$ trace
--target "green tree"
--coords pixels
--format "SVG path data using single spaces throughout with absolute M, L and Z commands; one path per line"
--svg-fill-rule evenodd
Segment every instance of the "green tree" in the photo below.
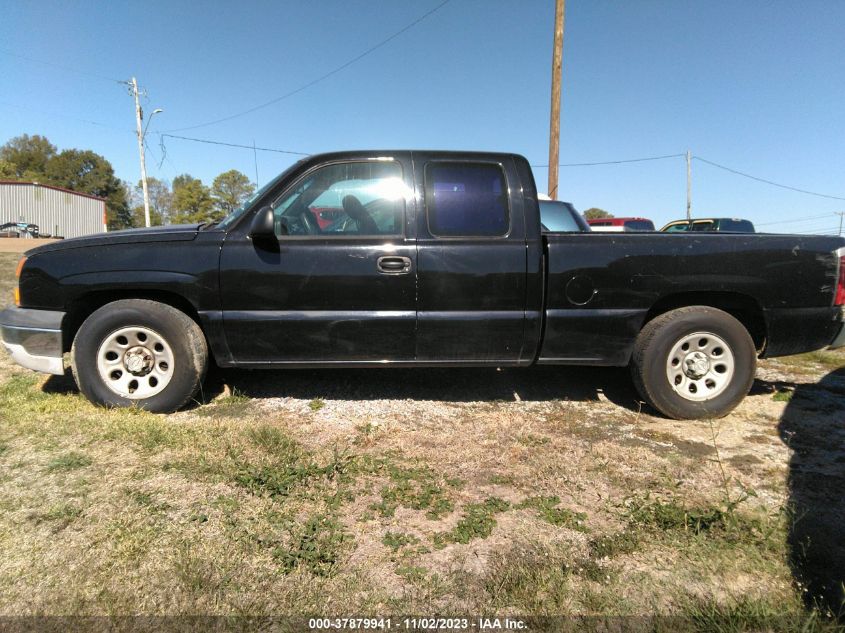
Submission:
M 48 162 L 56 156 L 57 148 L 44 136 L 23 134 L 10 140 L 0 148 L 0 161 L 9 162 L 13 166 L 14 178 L 28 180 L 43 180 L 46 172 Z
M 131 227 L 133 223 L 125 188 L 115 175 L 112 165 L 103 157 L 89 150 L 68 149 L 51 157 L 46 164 L 45 175 L 48 183 L 67 188 L 81 193 L 85 193 L 106 199 L 108 225 L 111 230 Z
M 216 212 L 215 220 L 224 217 L 242 205 L 255 191 L 255 185 L 249 181 L 248 177 L 239 171 L 232 169 L 219 175 L 214 179 L 211 190 Z
M 173 213 L 173 194 L 168 182 L 149 176 L 147 180 L 149 196 L 151 225 L 161 225 L 169 222 Z M 130 202 L 135 226 L 140 227 L 145 226 L 145 220 L 143 200 L 143 188 L 140 179 L 135 187 L 128 183 L 124 183 Z
M 597 219 L 614 218 L 613 214 L 610 213 L 602 209 L 593 207 L 583 212 L 584 218 L 588 220 Z
M 172 183 L 173 197 L 173 223 L 189 223 L 210 221 L 214 215 L 213 202 L 209 189 L 201 181 L 187 174 L 183 174 L 174 178 Z
M 17 175 L 15 165 L 9 161 L 0 158 L 0 179 L 5 180 L 11 180 L 17 178 Z

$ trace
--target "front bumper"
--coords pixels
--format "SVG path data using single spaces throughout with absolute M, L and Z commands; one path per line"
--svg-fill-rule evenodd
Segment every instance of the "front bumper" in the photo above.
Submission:
M 4 345 L 16 363 L 26 368 L 41 372 L 64 375 L 64 368 L 62 354 L 62 333 L 61 326 L 65 313 L 61 312 L 12 307 L 0 312 L 0 336 Z

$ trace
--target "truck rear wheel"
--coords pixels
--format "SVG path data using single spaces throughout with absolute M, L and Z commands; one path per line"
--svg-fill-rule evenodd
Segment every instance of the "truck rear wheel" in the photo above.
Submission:
M 165 413 L 178 410 L 193 397 L 201 385 L 207 366 L 207 345 L 200 327 L 187 315 L 171 306 L 150 300 L 132 299 L 112 302 L 98 309 L 87 318 L 77 333 L 72 346 L 71 357 L 74 376 L 81 391 L 92 403 L 115 407 L 137 406 L 153 412 Z
M 657 410 L 674 419 L 718 418 L 727 414 L 737 406 L 748 393 L 754 380 L 756 365 L 756 350 L 748 331 L 739 321 L 724 311 L 705 306 L 691 306 L 670 311 L 655 318 L 644 327 L 636 340 L 631 365 L 633 381 L 642 397 Z

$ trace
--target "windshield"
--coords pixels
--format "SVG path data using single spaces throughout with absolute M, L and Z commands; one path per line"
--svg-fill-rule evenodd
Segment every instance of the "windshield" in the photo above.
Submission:
M 222 220 L 215 225 L 219 228 L 227 229 L 237 222 L 252 206 L 254 202 L 260 198 L 277 184 L 280 180 L 284 178 L 293 170 L 298 167 L 302 160 L 300 160 L 276 177 L 272 179 L 252 195 L 239 207 L 233 211 Z

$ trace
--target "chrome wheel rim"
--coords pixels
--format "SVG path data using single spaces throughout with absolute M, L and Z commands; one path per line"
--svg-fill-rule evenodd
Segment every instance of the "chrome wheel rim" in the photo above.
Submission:
M 166 339 L 157 332 L 149 328 L 140 326 L 129 326 L 117 330 L 108 335 L 99 347 L 97 354 L 97 369 L 104 384 L 114 393 L 124 398 L 138 400 L 152 397 L 164 390 L 172 379 L 174 371 L 174 356 L 171 348 Z
M 672 347 L 666 361 L 666 374 L 670 385 L 675 392 L 686 400 L 698 402 L 709 400 L 721 394 L 731 382 L 735 372 L 735 359 L 731 349 L 724 339 L 710 332 L 695 332 L 680 338 Z

